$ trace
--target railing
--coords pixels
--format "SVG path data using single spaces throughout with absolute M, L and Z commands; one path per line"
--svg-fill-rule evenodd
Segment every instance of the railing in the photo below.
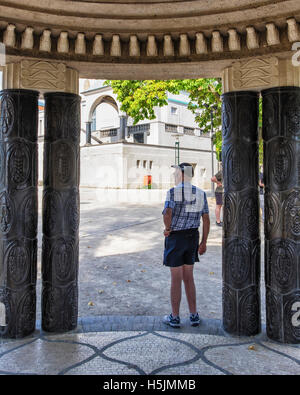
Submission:
M 194 128 L 184 127 L 183 132 L 185 133 L 183 134 L 194 136 L 195 134 L 195 130 Z
M 101 135 L 99 136 L 103 138 L 106 137 L 113 137 L 117 136 L 118 132 L 118 128 L 113 128 L 111 129 L 96 131 L 97 132 Z
M 145 124 L 130 126 L 128 126 L 128 135 L 138 133 L 148 132 L 150 129 L 150 123 L 146 124 Z

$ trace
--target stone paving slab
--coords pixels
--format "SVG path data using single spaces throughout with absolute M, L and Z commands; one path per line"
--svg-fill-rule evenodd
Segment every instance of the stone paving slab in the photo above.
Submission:
M 140 316 L 149 316 L 162 315 L 170 313 L 170 277 L 169 268 L 163 267 L 163 253 L 164 243 L 162 214 L 163 202 L 114 202 L 100 200 L 99 195 L 104 191 L 96 189 L 81 188 L 80 246 L 79 267 L 79 316 L 97 316 L 112 315 L 127 316 L 131 315 Z M 215 319 L 222 319 L 222 268 L 221 261 L 222 229 L 215 225 L 214 212 L 214 200 L 209 198 L 211 213 L 211 230 L 207 253 L 195 267 L 195 279 L 197 290 L 197 301 L 201 314 L 208 318 Z M 40 306 L 41 288 L 41 270 L 42 222 L 41 218 L 42 196 L 40 188 L 39 195 L 39 233 L 38 248 L 37 319 L 41 318 Z M 183 291 L 182 304 L 182 315 L 188 315 L 188 305 Z
M 255 337 L 242 337 L 230 336 L 224 332 L 219 320 L 203 319 L 199 327 L 193 328 L 185 321 L 180 329 L 171 328 L 161 323 L 162 316 L 140 317 L 137 321 L 134 317 L 105 316 L 101 317 L 86 317 L 79 320 L 80 324 L 76 330 L 63 334 L 49 334 L 37 329 L 33 335 L 21 340 L 0 339 L 0 374 L 75 375 L 241 375 L 245 374 L 258 375 L 300 375 L 300 345 L 286 345 L 273 342 L 267 338 L 265 332 Z M 105 322 L 116 330 L 99 330 Z

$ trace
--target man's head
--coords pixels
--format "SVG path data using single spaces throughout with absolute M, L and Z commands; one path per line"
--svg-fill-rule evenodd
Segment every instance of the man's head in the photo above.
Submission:
M 194 169 L 192 165 L 188 163 L 182 163 L 178 165 L 173 165 L 172 167 L 176 169 L 175 174 L 174 172 L 175 179 L 175 183 L 177 184 L 184 181 L 189 183 L 194 175 Z

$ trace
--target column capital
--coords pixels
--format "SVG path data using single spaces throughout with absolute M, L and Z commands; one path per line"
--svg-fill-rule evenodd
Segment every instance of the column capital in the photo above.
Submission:
M 282 86 L 293 86 L 300 87 L 300 65 L 293 65 L 293 53 L 291 53 L 289 58 L 267 57 L 256 58 L 249 60 L 235 62 L 229 67 L 223 70 L 223 93 L 227 93 L 233 91 L 241 91 L 250 90 L 259 92 L 262 90 Z
M 77 70 L 68 67 L 63 63 L 57 62 L 26 60 L 22 60 L 17 63 L 10 63 L 3 67 L 3 89 L 35 89 L 43 93 L 51 91 L 52 92 L 64 92 L 79 94 L 79 74 Z

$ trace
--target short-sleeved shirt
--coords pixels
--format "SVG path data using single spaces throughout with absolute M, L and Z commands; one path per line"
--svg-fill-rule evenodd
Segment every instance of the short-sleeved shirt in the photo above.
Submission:
M 215 174 L 216 179 L 223 184 L 223 174 L 221 170 L 219 172 Z M 223 186 L 217 186 L 216 190 L 214 191 L 217 193 L 223 193 Z
M 209 211 L 206 194 L 205 192 L 189 183 L 180 183 L 175 187 L 170 189 L 167 193 L 163 214 L 165 214 L 167 208 L 172 208 L 172 219 L 171 230 L 175 231 L 182 230 L 199 228 L 201 220 L 202 214 L 209 214 Z

